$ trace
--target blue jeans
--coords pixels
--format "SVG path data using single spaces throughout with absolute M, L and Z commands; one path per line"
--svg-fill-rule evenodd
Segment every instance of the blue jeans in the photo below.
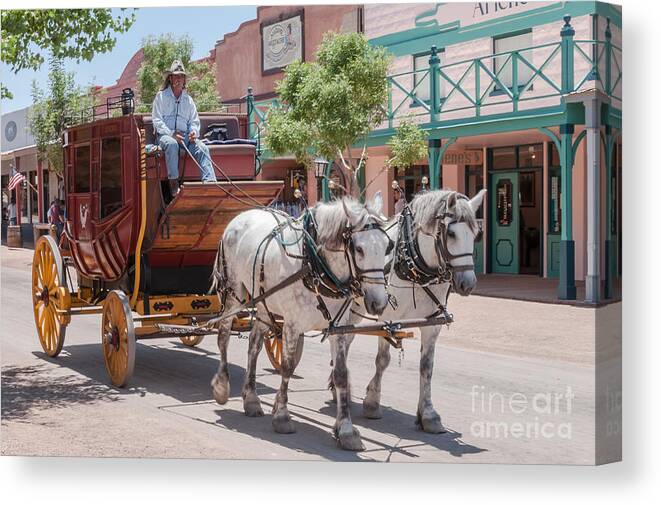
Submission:
M 184 135 L 185 139 L 184 142 L 200 167 L 201 181 L 216 181 L 215 174 L 211 164 L 210 156 L 208 147 L 197 138 L 193 144 L 189 142 L 188 137 Z M 178 179 L 179 175 L 179 144 L 175 138 L 165 135 L 159 136 L 158 143 L 164 153 L 165 157 L 168 175 L 168 179 Z

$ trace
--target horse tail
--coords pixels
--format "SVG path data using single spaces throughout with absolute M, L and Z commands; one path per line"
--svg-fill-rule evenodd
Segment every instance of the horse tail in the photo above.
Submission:
M 219 290 L 224 289 L 226 281 L 225 276 L 225 262 L 223 241 L 221 238 L 214 263 L 211 278 L 212 284 L 207 294 L 216 294 Z

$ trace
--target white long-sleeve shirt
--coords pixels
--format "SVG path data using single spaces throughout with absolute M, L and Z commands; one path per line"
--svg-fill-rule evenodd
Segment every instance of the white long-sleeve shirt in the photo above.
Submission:
M 171 87 L 167 87 L 166 89 L 159 92 L 154 100 L 152 110 L 152 120 L 155 132 L 160 135 L 165 135 L 172 136 L 175 131 L 186 135 L 194 131 L 198 139 L 200 135 L 200 122 L 197 110 L 194 102 L 188 93 L 184 89 L 178 99 L 175 97 Z

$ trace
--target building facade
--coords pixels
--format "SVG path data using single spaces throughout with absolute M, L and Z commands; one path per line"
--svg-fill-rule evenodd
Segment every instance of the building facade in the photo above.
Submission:
M 8 205 L 13 201 L 17 207 L 17 224 L 30 226 L 34 223 L 44 222 L 51 201 L 56 198 L 61 197 L 61 185 L 55 173 L 49 170 L 45 163 L 38 159 L 35 142 L 29 128 L 29 115 L 30 107 L 3 114 L 1 123 L 2 135 L 1 174 L 3 222 Z M 27 183 L 20 185 L 12 192 L 7 189 L 12 173 L 12 167 L 25 176 Z
M 476 248 L 478 269 L 485 273 L 528 274 L 559 279 L 558 298 L 576 299 L 576 280 L 586 280 L 586 301 L 593 302 L 612 295 L 612 279 L 620 274 L 622 143 L 621 139 L 622 89 L 621 8 L 597 2 L 483 2 L 451 4 L 365 5 L 365 34 L 372 44 L 384 46 L 394 55 L 389 82 L 388 119 L 371 134 L 366 179 L 378 178 L 368 191 L 390 192 L 390 182 L 397 178 L 410 196 L 419 188 L 421 176 L 428 176 L 431 188 L 452 188 L 471 196 L 484 186 L 488 191 L 481 217 L 485 239 Z M 400 121 L 414 119 L 429 135 L 429 158 L 405 173 L 391 171 L 378 175 L 389 154 L 386 143 Z

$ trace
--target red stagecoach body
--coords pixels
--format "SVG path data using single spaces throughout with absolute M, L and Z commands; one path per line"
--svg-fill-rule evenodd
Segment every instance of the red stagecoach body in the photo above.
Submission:
M 129 114 L 74 126 L 66 131 L 64 138 L 66 201 L 66 240 L 81 286 L 88 285 L 95 293 L 98 288 L 132 290 L 137 249 L 141 258 L 140 292 L 149 295 L 206 292 L 219 238 L 230 219 L 253 204 L 252 198 L 267 206 L 282 189 L 282 181 L 255 181 L 256 147 L 251 144 L 209 145 L 213 162 L 223 170 L 215 169 L 219 184 L 199 182 L 199 169 L 183 150 L 180 159 L 180 179 L 183 183 L 178 195 L 170 201 L 165 160 L 160 152 L 144 155 L 144 146 L 155 142 L 150 115 Z M 247 115 L 200 114 L 203 134 L 208 125 L 219 122 L 226 125 L 229 139 L 245 139 L 247 135 Z M 141 187 L 143 155 L 145 186 Z

